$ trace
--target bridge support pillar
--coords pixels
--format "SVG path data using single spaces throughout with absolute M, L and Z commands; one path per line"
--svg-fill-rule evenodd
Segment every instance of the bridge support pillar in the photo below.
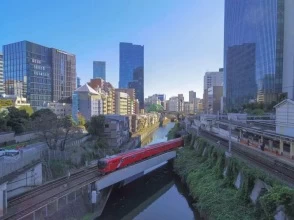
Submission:
M 0 185 L 0 217 L 4 216 L 5 212 L 6 214 L 7 206 L 7 182 Z
M 283 140 L 280 139 L 279 151 L 279 155 L 282 155 L 284 150 L 283 149 L 284 145 Z
M 290 158 L 293 159 L 294 159 L 294 142 L 292 142 L 294 141 L 290 142 Z

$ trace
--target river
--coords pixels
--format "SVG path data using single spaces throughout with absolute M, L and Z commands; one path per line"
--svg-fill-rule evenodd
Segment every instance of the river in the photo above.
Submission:
M 173 172 L 171 166 L 167 164 L 160 168 L 129 184 L 122 188 L 114 190 L 111 194 L 102 215 L 97 219 L 102 220 L 129 220 L 133 219 L 138 220 L 185 220 L 200 219 L 199 215 L 192 207 L 191 201 L 189 199 L 187 190 L 178 178 Z M 149 140 L 149 144 L 165 141 L 167 133 L 174 125 L 174 123 L 170 123 L 165 126 L 157 129 Z

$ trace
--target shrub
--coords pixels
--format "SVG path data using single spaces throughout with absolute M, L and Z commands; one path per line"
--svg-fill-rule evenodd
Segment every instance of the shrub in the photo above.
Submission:
M 192 140 L 190 147 L 179 150 L 178 155 L 174 162 L 174 170 L 187 184 L 193 199 L 198 202 L 193 205 L 198 208 L 200 212 L 204 212 L 212 219 L 273 219 L 277 207 L 281 205 L 285 206 L 286 214 L 291 217 L 294 217 L 294 190 L 282 185 L 279 182 L 263 172 L 249 167 L 244 163 L 234 158 L 230 158 L 227 164 L 227 175 L 223 179 L 223 172 L 225 165 L 226 158 L 223 150 L 211 145 L 205 140 L 201 138 L 196 138 L 194 144 Z M 256 179 L 260 179 L 273 187 L 268 191 L 265 189 L 261 194 L 255 207 L 250 202 L 250 195 L 253 189 Z M 242 184 L 239 190 L 235 189 L 234 183 L 240 171 L 242 174 Z M 204 148 L 206 148 L 206 154 L 203 155 Z

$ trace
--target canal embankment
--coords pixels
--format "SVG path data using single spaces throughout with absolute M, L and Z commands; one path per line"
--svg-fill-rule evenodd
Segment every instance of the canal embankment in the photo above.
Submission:
M 245 163 L 233 157 L 228 159 L 223 150 L 201 138 L 192 137 L 190 143 L 186 142 L 185 147 L 178 151 L 178 155 L 174 162 L 174 170 L 180 177 L 187 186 L 193 199 L 195 208 L 200 211 L 205 218 L 212 219 L 286 219 L 286 215 L 290 219 L 294 218 L 294 190 L 258 169 L 251 168 Z M 170 138 L 175 137 L 175 134 L 180 130 L 180 125 L 176 125 L 169 133 Z
M 144 145 L 148 142 L 149 137 L 151 137 L 154 132 L 160 127 L 160 122 L 156 122 L 155 124 L 140 131 L 133 134 L 129 142 L 125 144 L 120 148 L 122 152 L 130 150 L 138 147 Z M 164 120 L 162 126 L 164 126 L 171 122 L 169 121 L 171 120 L 168 119 Z

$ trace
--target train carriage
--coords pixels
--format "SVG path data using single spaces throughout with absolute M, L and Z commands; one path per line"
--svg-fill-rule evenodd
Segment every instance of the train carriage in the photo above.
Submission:
M 161 154 L 174 149 L 180 147 L 184 145 L 183 139 L 182 138 L 178 138 L 169 141 L 151 145 L 142 148 L 136 149 L 123 153 L 122 153 L 105 158 L 98 160 L 97 167 L 98 165 L 98 171 L 103 174 L 112 172 L 114 171 L 125 167 L 136 163 L 150 157 Z

